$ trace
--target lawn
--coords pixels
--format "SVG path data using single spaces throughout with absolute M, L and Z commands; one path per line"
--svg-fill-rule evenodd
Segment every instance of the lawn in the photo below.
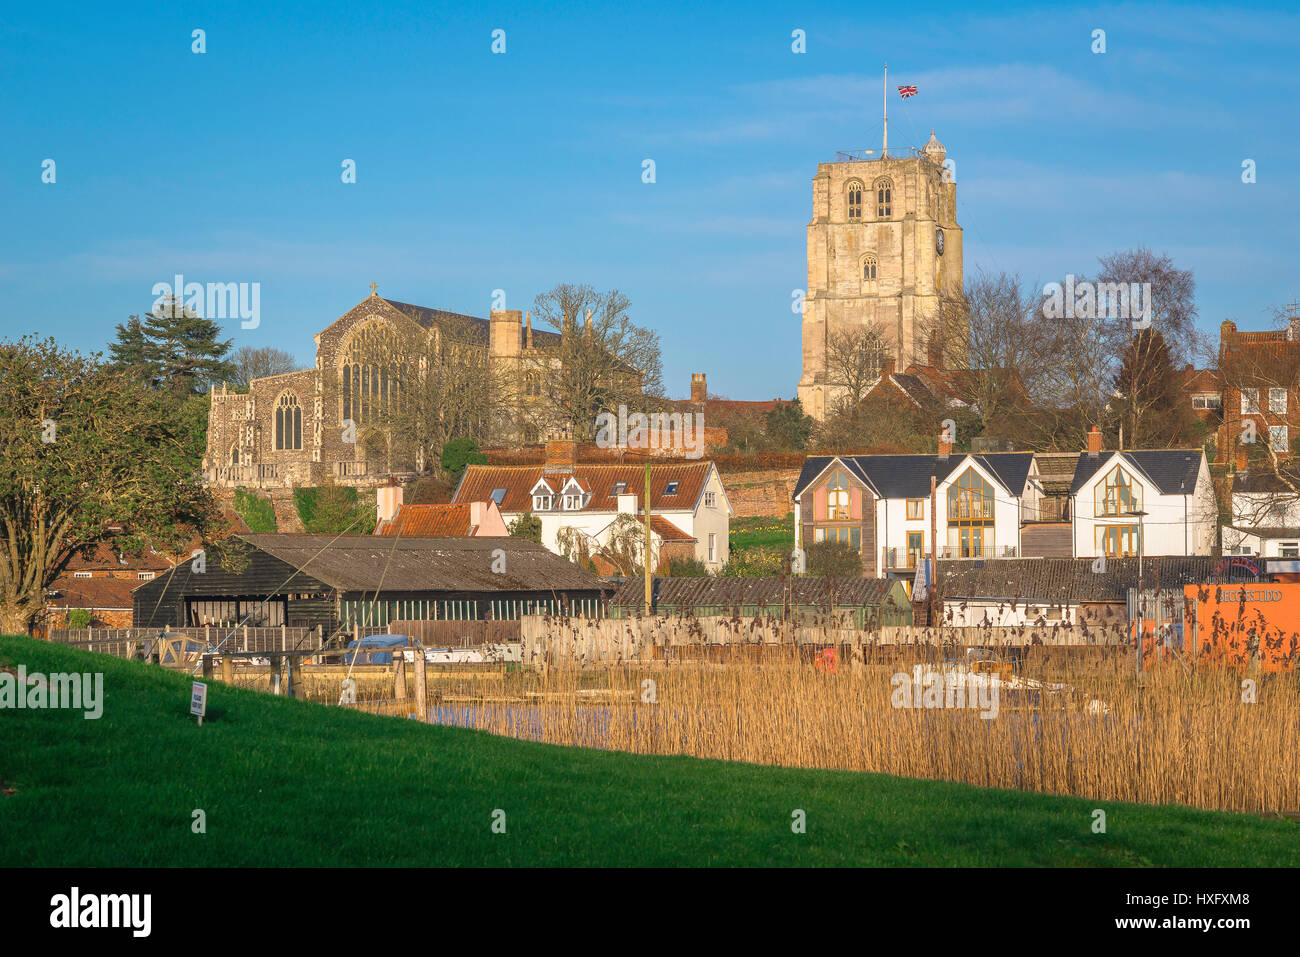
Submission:
M 447 865 L 824 865 L 929 866 L 1005 865 L 1300 866 L 1300 827 L 1290 822 L 1181 808 L 1115 804 L 852 772 L 785 769 L 679 757 L 638 756 L 537 744 L 289 700 L 212 683 L 204 727 L 188 715 L 190 678 L 144 665 L 20 638 L 0 638 L 0 665 L 25 664 L 29 672 L 103 671 L 106 702 L 102 718 L 86 721 L 80 711 L 0 709 L 0 866 Z M 1106 810 L 1107 833 L 1092 834 L 1093 809 Z M 791 832 L 795 809 L 806 813 L 806 833 Z M 206 813 L 206 833 L 193 833 L 193 810 Z M 492 832 L 496 810 L 504 812 L 505 833 Z
M 733 519 L 730 524 L 729 544 L 732 551 L 759 546 L 786 546 L 792 550 L 794 543 L 794 519 L 792 511 L 783 518 L 775 517 L 750 517 Z

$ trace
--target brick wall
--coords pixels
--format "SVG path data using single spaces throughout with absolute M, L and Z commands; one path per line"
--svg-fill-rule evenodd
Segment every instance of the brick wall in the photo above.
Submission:
M 799 469 L 741 472 L 720 472 L 725 491 L 737 517 L 757 517 L 770 516 L 783 517 L 793 510 L 793 493 L 800 473 Z

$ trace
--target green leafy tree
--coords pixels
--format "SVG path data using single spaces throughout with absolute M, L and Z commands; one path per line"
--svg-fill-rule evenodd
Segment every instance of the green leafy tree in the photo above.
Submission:
M 368 534 L 372 532 L 377 522 L 375 505 L 362 500 L 356 488 L 332 484 L 308 489 L 295 489 L 294 496 L 297 509 L 305 530 L 309 533 L 330 535 L 347 534 Z
M 798 451 L 805 447 L 814 427 L 814 419 L 804 414 L 800 398 L 796 398 L 789 402 L 778 401 L 777 406 L 767 414 L 766 432 L 774 446 L 781 449 Z
M 458 483 L 466 467 L 471 464 L 488 464 L 488 458 L 471 438 L 457 438 L 449 441 L 443 446 L 440 461 L 441 466 L 451 479 L 453 486 Z
M 516 537 L 540 544 L 542 535 L 542 525 L 540 519 L 529 511 L 526 511 L 509 524 L 508 529 L 510 535 Z
M 204 536 L 219 521 L 216 506 L 195 475 L 193 442 L 175 402 L 93 357 L 62 349 L 54 340 L 23 339 L 0 344 L 0 480 L 0 633 L 28 633 L 43 610 L 45 592 L 78 553 L 88 558 L 100 544 L 130 552 L 149 547 L 178 556 L 194 536 Z
M 136 377 L 152 388 L 161 389 L 182 397 L 205 391 L 210 384 L 236 379 L 237 368 L 228 358 L 232 340 L 219 340 L 220 326 L 216 321 L 200 317 L 175 299 L 164 303 L 158 314 L 148 313 L 143 320 L 135 316 L 129 317 L 128 322 L 117 326 L 116 339 L 109 347 L 113 368 Z

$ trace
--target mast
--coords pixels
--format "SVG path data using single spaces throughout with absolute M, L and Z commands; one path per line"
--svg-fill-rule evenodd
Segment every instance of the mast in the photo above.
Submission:
M 884 87 L 882 93 L 883 115 L 883 137 L 882 158 L 887 157 L 888 143 L 887 110 L 888 97 L 887 62 L 884 68 Z

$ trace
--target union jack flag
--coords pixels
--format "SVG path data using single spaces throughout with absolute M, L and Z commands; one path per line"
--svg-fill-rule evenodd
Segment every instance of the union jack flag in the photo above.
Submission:
M 916 85 L 908 85 L 904 86 L 900 86 L 897 88 L 900 95 L 903 99 L 917 95 L 918 91 Z

